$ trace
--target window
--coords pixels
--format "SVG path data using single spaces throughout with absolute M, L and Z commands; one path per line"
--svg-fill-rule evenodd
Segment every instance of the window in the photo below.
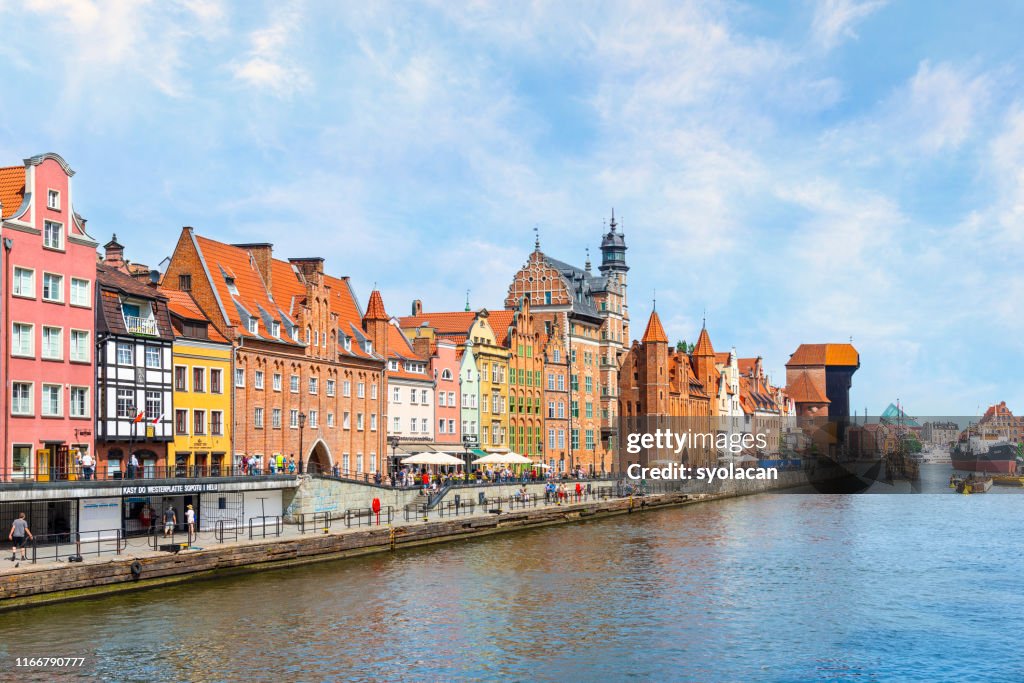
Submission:
M 44 273 L 43 278 L 43 301 L 58 302 L 63 302 L 63 276 L 50 273 Z
M 363 431 L 364 427 L 364 413 L 356 413 L 356 429 L 359 431 Z
M 410 418 L 410 431 L 411 433 L 415 433 L 417 432 L 417 428 L 418 422 L 416 418 Z
M 343 422 L 342 427 L 347 430 L 350 429 L 350 413 L 346 410 L 343 414 Z
M 254 373 L 254 388 L 258 390 L 264 390 L 264 372 L 257 369 Z
M 188 411 L 185 409 L 175 409 L 175 433 L 179 435 L 188 435 Z
M 416 402 L 416 395 L 417 397 L 416 389 L 412 388 L 409 392 L 410 396 L 409 400 L 411 404 L 415 404 Z
M 442 371 L 441 375 L 441 379 L 444 380 L 452 380 L 453 376 L 450 370 L 446 368 Z
M 147 368 L 154 368 L 158 369 L 162 367 L 161 348 L 153 346 L 145 346 L 145 363 Z
M 14 382 L 12 385 L 12 398 L 11 411 L 12 415 L 31 415 L 33 399 L 32 394 L 33 383 L 21 382 Z
M 327 427 L 331 428 L 335 427 L 335 416 L 333 412 L 329 412 L 327 415 Z
M 312 428 L 318 428 L 318 410 L 310 410 L 308 414 L 309 422 L 309 426 Z
M 297 429 L 299 425 L 299 411 L 296 409 L 291 409 L 289 417 L 289 426 L 293 429 Z
M 342 396 L 347 398 L 351 396 L 351 381 L 345 380 L 343 384 Z
M 280 408 L 273 408 L 272 411 L 272 427 L 275 429 L 281 429 L 282 411 Z
M 175 366 L 174 371 L 174 389 L 178 392 L 187 392 L 187 368 L 184 366 Z
M 579 449 L 579 430 L 575 428 L 571 430 L 571 446 L 574 450 Z
M 555 418 L 556 413 L 555 412 L 555 403 L 552 401 L 548 401 L 548 418 Z
M 446 396 L 445 392 L 438 392 L 437 396 L 438 398 L 438 407 L 445 407 L 446 405 L 445 400 Z
M 449 419 L 448 422 L 448 432 L 452 434 L 456 433 L 455 432 L 455 420 L 453 419 Z
M 425 405 L 428 404 L 428 390 L 424 389 L 422 390 L 421 391 L 421 403 Z
M 124 365 L 129 366 L 134 365 L 134 348 L 132 344 L 127 342 L 116 342 L 116 363 L 119 365 Z
M 585 416 L 588 420 L 593 418 L 593 403 L 590 401 L 586 401 L 585 406 Z
M 357 385 L 357 398 L 365 398 L 365 383 L 360 381 Z
M 376 400 L 377 398 L 377 385 L 378 384 L 375 383 L 371 384 L 371 397 L 370 395 L 371 400 Z
M 448 400 L 448 404 L 451 408 L 456 406 L 455 399 L 455 393 L 456 392 L 452 391 L 447 392 Z
M 42 355 L 43 359 L 58 360 L 62 359 L 62 328 L 44 326 L 42 329 Z
M 369 464 L 371 473 L 375 473 L 377 470 L 377 466 L 376 455 L 372 451 L 369 455 Z
M 179 274 L 178 279 L 178 290 L 185 292 L 191 292 L 191 274 Z
M 162 401 L 162 395 L 160 391 L 146 390 L 146 417 L 147 421 L 154 422 L 161 420 L 163 416 Z
M 247 321 L 247 328 L 250 333 L 254 334 L 258 334 L 258 319 L 254 317 L 249 317 Z
M 446 421 L 443 419 L 439 419 L 438 424 L 438 434 L 446 434 Z
M 556 440 L 555 435 L 555 429 L 548 429 L 548 449 L 555 449 Z
M 272 378 L 273 386 L 273 391 L 281 391 L 282 387 L 282 377 L 281 373 L 274 373 Z
M 399 417 L 393 417 L 393 426 L 392 431 L 396 433 L 401 433 L 401 425 Z
M 88 402 L 89 391 L 89 387 L 70 387 L 70 416 L 74 418 L 82 418 L 89 417 L 89 400 Z
M 393 394 L 392 403 L 401 403 L 400 396 L 400 387 L 393 387 Z
M 290 393 L 299 393 L 299 375 L 290 375 Z
M 116 413 L 118 418 L 133 418 L 137 416 L 134 410 L 134 391 L 130 389 L 118 389 L 116 396 Z
M 310 377 L 308 380 L 308 388 L 309 394 L 314 395 L 318 394 L 318 378 L 314 377 Z
M 565 405 L 564 401 L 559 401 L 558 406 L 558 414 L 557 416 L 560 420 L 565 418 Z
M 273 320 L 272 325 L 272 333 L 275 338 L 280 338 L 281 334 L 281 326 L 279 322 Z
M 377 413 L 370 413 L 370 431 L 377 431 Z
M 193 411 L 193 435 L 206 435 L 206 411 L 197 409 Z M 255 408 L 255 427 L 262 427 L 263 417 L 262 408 Z
M 71 282 L 70 304 L 75 306 L 88 307 L 90 304 L 90 281 L 85 279 L 76 278 L 72 277 Z
M 585 429 L 585 446 L 587 450 L 593 450 L 595 446 L 594 435 L 594 429 Z
M 193 368 L 192 387 L 192 392 L 201 393 L 205 392 L 205 369 L 200 367 Z
M 211 435 L 219 436 L 223 435 L 223 411 L 211 411 L 210 418 L 210 427 Z
M 91 349 L 89 345 L 89 333 L 84 330 L 71 330 L 71 359 L 81 362 L 89 362 Z
M 421 430 L 424 434 L 429 432 L 429 420 L 426 418 L 422 418 L 421 421 Z
M 363 453 L 357 453 L 356 460 L 356 470 L 357 474 L 363 473 Z
M 237 368 L 239 369 L 235 369 L 235 387 L 241 388 L 245 386 L 245 373 L 244 369 Z
M 21 474 L 28 473 L 31 467 L 32 444 L 17 444 L 13 446 L 13 469 L 15 473 Z
M 222 378 L 222 369 L 210 369 L 210 389 L 211 393 L 219 394 L 223 393 Z
M 593 389 L 593 382 L 592 377 L 588 376 L 585 379 L 585 393 L 592 393 Z
M 12 292 L 14 296 L 35 298 L 34 277 L 34 270 L 20 267 L 13 268 L 13 279 Z
M 63 226 L 59 223 L 51 221 L 45 221 L 44 226 L 44 238 L 43 243 L 45 248 L 63 250 Z
M 49 209 L 56 210 L 60 210 L 60 195 L 59 191 L 50 189 L 47 194 L 47 206 Z
M 326 393 L 329 398 L 335 396 L 336 385 L 336 381 L 332 379 L 328 379 L 326 382 Z
M 14 323 L 12 327 L 13 331 L 13 337 L 11 343 L 11 354 L 17 356 L 26 356 L 30 357 L 34 356 L 34 327 L 32 324 L 20 323 Z

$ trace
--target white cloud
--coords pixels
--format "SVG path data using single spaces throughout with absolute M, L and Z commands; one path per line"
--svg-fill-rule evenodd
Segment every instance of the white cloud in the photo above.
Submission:
M 233 64 L 231 69 L 235 79 L 244 85 L 279 98 L 286 98 L 296 93 L 308 90 L 312 85 L 312 79 L 306 69 L 298 65 L 293 57 L 304 19 L 301 6 L 295 2 L 275 7 L 272 11 L 266 26 L 250 33 L 248 37 L 250 47 L 244 59 Z
M 856 39 L 857 35 L 854 29 L 857 24 L 887 4 L 887 0 L 870 0 L 863 2 L 857 2 L 853 0 L 819 0 L 815 5 L 815 10 L 812 22 L 812 33 L 816 43 L 826 49 L 831 49 L 848 39 Z

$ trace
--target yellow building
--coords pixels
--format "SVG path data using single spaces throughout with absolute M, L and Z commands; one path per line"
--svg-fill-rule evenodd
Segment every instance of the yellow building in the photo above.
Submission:
M 473 341 L 473 347 L 479 373 L 480 413 L 480 445 L 483 450 L 509 448 L 509 360 L 512 353 L 505 344 L 511 319 L 510 312 L 501 311 L 495 316 L 483 309 L 476 316 L 468 332 L 468 338 Z
M 168 306 L 175 335 L 172 354 L 173 376 L 173 410 L 174 440 L 168 452 L 168 464 L 176 476 L 214 476 L 230 473 L 232 442 L 232 345 L 210 324 L 188 292 L 160 290 L 169 299 Z

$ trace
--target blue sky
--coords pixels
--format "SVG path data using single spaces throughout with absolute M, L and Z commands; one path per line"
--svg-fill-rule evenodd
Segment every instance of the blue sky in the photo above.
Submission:
M 500 305 L 513 272 L 526 260 L 537 224 L 545 252 L 582 264 L 586 245 L 595 252 L 612 205 L 627 235 L 633 332 L 641 335 L 654 289 L 669 336 L 695 340 L 704 308 L 715 347 L 763 357 L 777 380 L 797 343 L 853 340 L 863 359 L 853 390 L 853 405 L 876 414 L 899 396 L 912 414 L 969 414 L 998 399 L 1023 413 L 1024 110 L 1020 3 L 832 1 L 787 3 L 317 3 L 116 2 L 102 7 L 86 0 L 0 2 L 0 77 L 5 94 L 0 126 L 0 163 L 7 165 L 44 150 L 60 152 L 76 170 L 75 205 L 102 244 L 116 231 L 131 259 L 153 265 L 170 253 L 182 224 L 224 241 L 273 241 L 280 256 L 325 255 L 330 272 L 351 275 L 363 301 L 376 281 L 392 314 L 402 314 L 416 297 L 430 310 L 461 308 L 468 287 L 474 307 Z

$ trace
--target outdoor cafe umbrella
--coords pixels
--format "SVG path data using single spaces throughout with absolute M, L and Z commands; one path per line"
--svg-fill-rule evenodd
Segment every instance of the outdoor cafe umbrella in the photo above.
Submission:
M 405 458 L 401 460 L 401 464 L 434 465 L 464 465 L 463 459 L 441 452 L 422 452 Z
M 498 452 L 490 454 L 473 461 L 473 464 L 528 464 L 533 465 L 532 461 L 528 458 L 511 451 L 502 453 Z

